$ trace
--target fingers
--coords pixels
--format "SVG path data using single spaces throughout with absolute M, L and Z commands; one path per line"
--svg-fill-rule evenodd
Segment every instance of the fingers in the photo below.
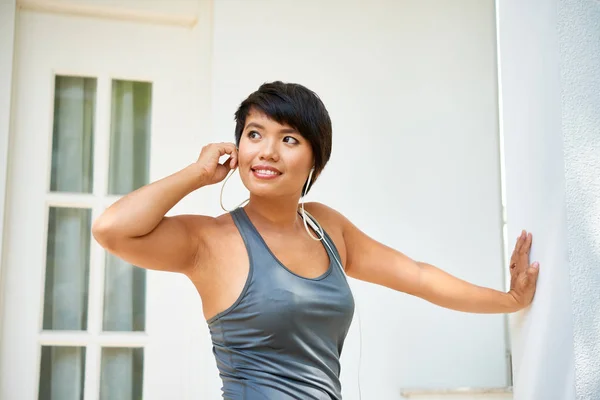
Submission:
M 535 262 L 530 265 L 529 273 L 537 275 L 539 272 L 539 263 L 537 262 Z
M 524 244 L 522 250 L 524 253 L 529 254 L 531 248 L 532 242 L 532 235 L 531 233 L 527 233 L 527 235 L 525 239 L 524 240 Z
M 534 286 L 536 285 L 537 280 L 539 273 L 539 263 L 535 262 L 531 264 L 527 271 L 528 283 L 528 284 Z
M 224 166 L 229 170 L 233 169 L 236 167 L 237 163 L 237 159 L 235 156 L 231 156 L 221 164 Z
M 523 230 L 517 240 L 517 242 L 515 246 L 515 252 L 522 254 L 529 254 L 531 248 L 532 242 L 532 234 L 528 233 L 524 230 Z
M 520 235 L 518 236 L 517 241 L 515 246 L 515 250 L 516 252 L 520 252 L 523 246 L 524 240 L 526 238 L 526 234 L 525 230 L 522 230 Z
M 237 161 L 238 157 L 237 152 L 237 148 L 234 143 L 218 143 L 216 145 L 219 152 L 219 157 L 228 154 L 231 156 L 221 165 L 227 166 L 230 170 L 237 166 Z
M 510 263 L 510 270 L 512 271 L 517 268 L 517 267 L 520 263 L 518 262 L 521 249 L 523 245 L 524 231 L 522 231 L 520 235 L 517 238 L 514 249 L 511 256 Z
M 523 272 L 528 272 L 529 260 L 529 256 L 532 244 L 532 234 L 524 230 L 523 229 L 517 239 L 510 261 L 510 270 L 512 275 L 514 273 L 519 275 Z
M 221 156 L 228 154 L 233 155 L 237 153 L 237 149 L 234 143 L 218 143 L 216 145 L 218 149 Z

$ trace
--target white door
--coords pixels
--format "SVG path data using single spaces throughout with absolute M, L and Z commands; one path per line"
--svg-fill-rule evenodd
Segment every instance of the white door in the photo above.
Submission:
M 198 32 L 189 27 L 23 12 L 18 17 L 14 119 L 11 143 L 5 253 L 4 300 L 0 355 L 0 398 L 4 400 L 180 399 L 190 396 L 189 358 L 190 326 L 199 322 L 188 322 L 189 309 L 199 310 L 197 296 L 182 276 L 138 269 L 107 255 L 90 236 L 91 222 L 114 200 L 148 182 L 164 176 L 193 161 L 202 143 L 197 131 L 202 77 Z M 201 319 L 200 311 L 192 318 Z

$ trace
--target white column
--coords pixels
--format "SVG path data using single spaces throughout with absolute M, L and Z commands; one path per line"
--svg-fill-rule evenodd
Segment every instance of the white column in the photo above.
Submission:
M 16 0 L 2 0 L 0 3 L 0 327 L 2 326 L 3 294 L 3 253 L 4 241 L 3 230 L 5 223 L 5 206 L 7 182 L 8 153 L 11 107 L 13 68 L 13 61 L 15 30 L 16 6 Z M 0 330 L 0 342 L 2 339 L 2 330 Z
M 561 79 L 559 65 L 559 44 L 557 28 L 557 0 L 498 0 L 498 26 L 501 110 L 501 125 L 504 136 L 504 154 L 509 247 L 513 245 L 521 228 L 533 232 L 532 261 L 540 261 L 540 272 L 536 296 L 531 307 L 511 316 L 514 380 L 514 400 L 575 399 L 573 329 L 567 239 L 565 184 L 561 106 Z
M 558 11 L 558 27 L 562 90 L 562 124 L 564 143 L 568 243 L 572 297 L 572 310 L 575 369 L 575 386 L 578 399 L 597 399 L 600 395 L 600 162 L 600 2 L 596 0 L 559 0 Z

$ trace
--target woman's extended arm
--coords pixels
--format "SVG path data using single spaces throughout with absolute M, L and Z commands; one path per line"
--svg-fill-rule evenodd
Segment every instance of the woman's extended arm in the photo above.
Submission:
M 345 249 L 346 271 L 350 277 L 377 284 L 413 295 L 445 308 L 472 313 L 508 313 L 515 312 L 529 305 L 534 296 L 539 268 L 537 263 L 529 265 L 529 254 L 532 242 L 532 235 L 523 231 L 517 241 L 511 260 L 511 289 L 507 292 L 500 291 L 472 284 L 456 277 L 430 264 L 416 261 L 404 254 L 372 239 L 362 232 L 340 214 L 330 209 L 326 210 L 324 205 L 315 206 L 317 214 L 330 215 L 329 220 L 335 219 L 336 226 L 341 226 Z

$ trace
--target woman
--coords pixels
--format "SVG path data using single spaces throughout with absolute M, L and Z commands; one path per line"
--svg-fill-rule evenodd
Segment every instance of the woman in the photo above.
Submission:
M 532 236 L 524 231 L 518 239 L 511 260 L 511 290 L 507 293 L 473 285 L 454 277 L 431 265 L 417 261 L 366 236 L 341 214 L 322 204 L 301 201 L 330 158 L 332 129 L 328 112 L 315 94 L 301 85 L 275 82 L 262 86 L 242 103 L 236 113 L 235 143 L 210 144 L 202 149 L 198 160 L 180 171 L 128 194 L 107 209 L 94 223 L 93 236 L 108 251 L 138 267 L 183 273 L 192 281 L 201 296 L 204 314 L 210 329 L 215 357 L 223 383 L 223 397 L 229 399 L 341 399 L 339 356 L 354 313 L 354 302 L 345 275 L 417 296 L 442 307 L 473 313 L 508 313 L 517 311 L 529 305 L 533 298 L 539 269 L 537 263 L 528 265 Z M 250 195 L 248 204 L 216 218 L 199 215 L 164 216 L 170 209 L 190 192 L 222 181 L 236 167 Z M 218 161 L 226 155 L 230 156 L 223 164 Z

